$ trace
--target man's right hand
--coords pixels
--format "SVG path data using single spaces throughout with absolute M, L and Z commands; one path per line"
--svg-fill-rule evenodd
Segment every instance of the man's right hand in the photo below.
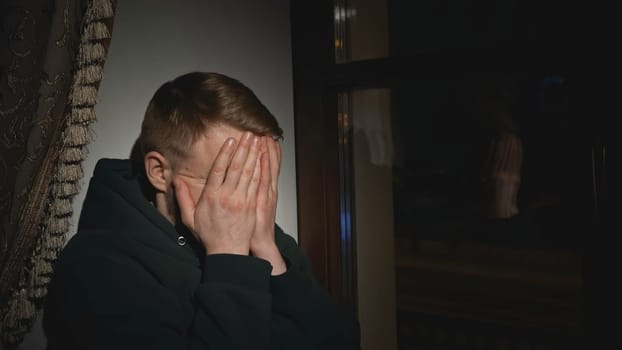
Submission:
M 205 246 L 207 254 L 232 254 L 249 255 L 250 241 L 255 227 L 256 217 L 256 202 L 257 190 L 260 178 L 259 155 L 259 138 L 248 131 L 242 137 L 237 148 L 235 146 L 235 139 L 227 139 L 221 148 L 213 164 L 204 187 L 197 203 L 193 203 L 188 187 L 184 181 L 179 178 L 174 179 L 175 193 L 179 206 L 182 221 Z

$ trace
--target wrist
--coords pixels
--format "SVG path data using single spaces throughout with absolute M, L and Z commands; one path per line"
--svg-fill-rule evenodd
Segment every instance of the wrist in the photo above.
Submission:
M 273 253 L 278 252 L 278 248 L 274 240 L 262 240 L 264 241 L 256 240 L 252 239 L 250 243 L 250 249 L 251 253 L 255 254 L 269 254 Z
M 207 255 L 220 254 L 225 254 L 246 255 L 250 255 L 250 249 L 248 245 L 234 246 L 215 246 L 205 245 L 206 253 Z
M 273 269 L 271 275 L 274 276 L 279 275 L 287 271 L 287 267 L 285 262 L 278 248 L 274 242 L 273 243 L 260 247 L 255 246 L 251 247 L 251 253 L 256 257 L 267 261 L 271 264 Z

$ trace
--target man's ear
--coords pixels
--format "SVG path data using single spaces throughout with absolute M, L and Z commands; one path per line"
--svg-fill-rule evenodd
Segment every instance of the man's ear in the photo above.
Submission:
M 144 157 L 144 163 L 146 175 L 148 180 L 155 189 L 160 192 L 166 192 L 172 179 L 172 169 L 171 164 L 161 153 L 154 151 L 150 151 Z

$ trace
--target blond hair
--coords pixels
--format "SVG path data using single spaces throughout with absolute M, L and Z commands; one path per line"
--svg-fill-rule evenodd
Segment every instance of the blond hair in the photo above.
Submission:
M 258 135 L 269 135 L 276 138 L 282 138 L 282 131 L 276 119 L 249 88 L 237 80 L 221 74 L 208 72 L 192 72 L 165 83 L 157 90 L 147 106 L 137 145 L 139 148 L 133 156 L 143 158 L 146 153 L 153 151 L 159 152 L 175 161 L 185 158 L 189 149 L 206 131 L 209 126 L 222 123 L 243 131 L 250 131 Z

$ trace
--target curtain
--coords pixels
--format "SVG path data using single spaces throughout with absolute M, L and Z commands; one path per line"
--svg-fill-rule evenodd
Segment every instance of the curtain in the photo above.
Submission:
M 110 41 L 116 1 L 112 0 L 4 0 L 0 8 L 0 158 L 0 333 L 2 344 L 9 349 L 18 346 L 32 326 L 45 298 L 54 262 L 64 245 L 72 214 L 72 199 L 78 191 L 78 182 L 83 176 L 81 165 L 86 156 L 86 146 L 91 138 L 91 126 L 95 121 L 94 108 Z

